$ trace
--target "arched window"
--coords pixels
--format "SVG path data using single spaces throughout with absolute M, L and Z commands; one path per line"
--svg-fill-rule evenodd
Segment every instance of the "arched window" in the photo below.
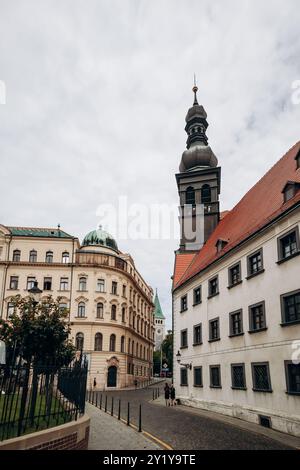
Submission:
M 140 317 L 138 317 L 137 320 L 137 332 L 139 332 L 140 326 Z
M 132 355 L 134 355 L 134 341 L 132 341 Z
M 79 291 L 86 291 L 87 289 L 87 282 L 86 277 L 80 277 L 79 280 Z
M 125 323 L 125 316 L 126 310 L 124 306 L 122 309 L 122 322 Z
M 140 356 L 139 355 L 139 346 L 137 342 L 136 347 L 136 357 Z
M 84 302 L 80 302 L 78 305 L 78 317 L 82 318 L 85 317 L 85 307 L 86 307 Z
M 130 348 L 131 344 L 131 340 L 129 337 L 128 342 L 128 354 L 130 354 L 131 350 Z
M 83 350 L 84 342 L 84 334 L 81 332 L 79 332 L 76 334 L 75 345 L 76 350 Z
M 112 305 L 111 308 L 111 318 L 112 320 L 116 320 L 116 305 Z
M 116 336 L 115 334 L 111 334 L 110 338 L 109 349 L 111 352 L 115 351 L 116 343 Z
M 123 354 L 125 351 L 125 336 L 121 336 L 121 345 L 120 350 Z
M 53 261 L 53 252 L 50 250 L 46 252 L 45 262 L 48 263 L 52 263 Z
M 146 359 L 146 348 L 144 345 L 144 350 L 143 359 Z
M 96 351 L 102 351 L 102 344 L 103 338 L 101 333 L 99 332 L 95 334 L 95 338 L 94 349 Z
M 195 203 L 195 191 L 193 187 L 188 187 L 186 190 L 186 199 L 185 203 L 194 205 Z
M 211 189 L 209 185 L 208 184 L 204 184 L 201 189 L 201 202 L 204 203 L 202 204 L 211 202 Z
M 143 348 L 141 344 L 140 347 L 140 356 L 138 357 L 142 358 L 142 356 Z
M 103 303 L 97 303 L 96 313 L 96 317 L 100 319 L 103 319 Z
M 66 264 L 69 263 L 69 252 L 66 252 L 66 251 L 62 253 L 62 263 Z
M 21 253 L 21 251 L 17 249 L 13 251 L 13 261 L 18 262 L 20 261 Z
M 37 262 L 37 251 L 33 249 L 33 250 L 30 251 L 29 256 L 29 262 Z

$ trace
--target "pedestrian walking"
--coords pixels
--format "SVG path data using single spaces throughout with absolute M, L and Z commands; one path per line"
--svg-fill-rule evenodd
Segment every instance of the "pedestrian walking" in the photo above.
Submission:
M 176 394 L 175 389 L 173 385 L 171 385 L 170 392 L 170 396 L 171 406 L 175 406 L 176 404 Z
M 168 383 L 166 383 L 164 389 L 165 400 L 166 402 L 166 406 L 170 406 L 170 391 Z
M 93 383 L 93 387 L 96 388 L 97 384 L 96 378 L 94 378 Z

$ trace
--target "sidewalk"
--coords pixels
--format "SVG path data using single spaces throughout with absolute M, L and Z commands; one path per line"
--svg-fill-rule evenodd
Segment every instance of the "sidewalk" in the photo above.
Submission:
M 300 450 L 300 438 L 290 435 L 271 429 L 263 427 L 257 424 L 244 421 L 234 417 L 229 416 L 214 412 L 188 406 L 184 405 L 176 405 L 174 408 L 184 413 L 187 413 L 211 419 L 215 421 L 219 421 L 226 424 L 267 437 L 287 446 Z M 158 398 L 151 402 L 157 405 L 166 407 L 164 397 L 162 393 Z
M 91 419 L 89 445 L 88 450 L 153 450 L 162 449 L 156 444 L 142 434 L 133 429 L 109 414 L 102 411 L 90 404 L 86 402 L 86 412 Z

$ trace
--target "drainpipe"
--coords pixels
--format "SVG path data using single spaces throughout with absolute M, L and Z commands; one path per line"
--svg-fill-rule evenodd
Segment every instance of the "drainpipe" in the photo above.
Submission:
M 12 239 L 12 235 L 10 235 L 8 246 L 6 252 L 7 250 L 7 259 L 4 261 L 7 261 L 5 268 L 4 273 L 2 288 L 1 301 L 0 318 L 4 317 L 3 316 L 3 310 L 5 291 L 6 287 L 7 273 L 9 265 L 10 247 Z

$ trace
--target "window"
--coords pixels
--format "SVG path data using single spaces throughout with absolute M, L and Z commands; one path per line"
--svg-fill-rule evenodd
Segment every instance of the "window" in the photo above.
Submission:
M 104 309 L 103 307 L 103 303 L 99 302 L 101 303 L 97 303 L 96 310 L 96 317 L 99 319 L 103 319 L 103 313 Z
M 48 263 L 53 263 L 53 252 L 51 251 L 47 251 L 46 253 L 45 262 Z
M 193 187 L 188 187 L 186 190 L 185 204 L 189 204 L 194 205 L 195 203 L 195 191 Z
M 208 288 L 208 298 L 212 297 L 218 294 L 219 293 L 218 286 L 218 276 L 215 276 L 215 277 L 210 280 L 209 279 Z
M 249 332 L 254 332 L 266 329 L 265 308 L 265 301 L 258 303 L 251 306 L 249 306 Z
M 229 330 L 229 336 L 235 336 L 243 334 L 243 329 L 242 314 L 242 310 L 238 310 L 238 311 L 231 312 L 229 315 L 229 323 L 230 321 Z
M 116 320 L 116 305 L 112 305 L 111 308 L 111 318 L 112 320 Z
M 97 282 L 97 288 L 96 286 L 97 292 L 101 292 L 104 293 L 105 291 L 105 283 L 104 279 L 98 279 Z
M 114 352 L 115 351 L 116 341 L 116 336 L 115 334 L 111 334 L 110 338 L 109 349 L 110 352 Z
M 125 307 L 122 307 L 122 322 L 125 323 L 126 319 L 126 311 Z
M 282 295 L 281 298 L 282 324 L 283 325 L 296 323 L 300 322 L 300 290 L 298 290 Z
M 200 286 L 196 288 L 195 288 L 193 292 L 193 299 L 194 305 L 196 305 L 200 303 L 201 303 L 201 286 Z
M 27 290 L 29 290 L 33 288 L 34 286 L 34 282 L 35 284 L 36 278 L 34 277 L 27 277 Z
M 123 354 L 125 351 L 125 336 L 121 336 L 121 345 L 120 350 Z
M 75 345 L 76 350 L 83 350 L 84 342 L 84 337 L 83 333 L 80 332 L 76 334 Z
M 7 318 L 9 319 L 11 316 L 12 315 L 14 314 L 15 306 L 14 308 L 14 303 L 10 302 L 8 302 L 7 307 Z
M 253 363 L 251 364 L 252 368 L 253 388 L 254 391 L 268 392 L 272 392 L 271 385 L 270 375 L 269 368 L 269 363 L 265 362 L 266 363 Z
M 205 184 L 204 184 L 201 189 L 201 200 L 202 204 L 203 204 L 211 202 L 211 189 L 209 185 Z
M 285 361 L 286 380 L 287 388 L 287 393 L 300 395 L 300 363 L 296 364 L 291 361 Z
M 213 388 L 221 388 L 221 374 L 220 365 L 211 365 L 210 368 L 210 387 Z
M 69 288 L 69 282 L 67 277 L 61 277 L 60 280 L 60 290 L 63 291 L 67 291 Z
M 80 302 L 78 305 L 78 317 L 82 318 L 85 317 L 85 311 L 86 307 L 84 302 Z
M 86 291 L 87 289 L 87 281 L 86 277 L 80 277 L 79 280 L 79 291 Z
M 180 385 L 183 386 L 187 386 L 188 384 L 188 372 L 186 368 L 181 368 L 180 371 Z
M 300 189 L 300 183 L 295 181 L 288 181 L 284 187 L 282 191 L 283 195 L 284 203 L 285 203 L 295 196 L 296 194 Z
M 8 287 L 12 290 L 17 290 L 18 288 L 18 280 L 19 280 L 18 276 L 11 276 L 10 279 L 10 287 Z
M 280 237 L 278 240 L 278 261 L 282 261 L 289 258 L 298 253 L 299 253 L 300 249 L 299 237 L 299 233 L 298 226 L 297 228 Z
M 47 291 L 51 291 L 52 289 L 52 278 L 50 277 L 44 277 L 43 288 L 43 289 Z
M 261 248 L 260 250 L 251 255 L 250 254 L 247 258 L 248 274 L 248 278 L 257 274 L 263 272 L 263 252 Z
M 102 351 L 102 348 L 103 338 L 102 334 L 98 332 L 98 333 L 95 334 L 95 338 L 94 349 L 96 351 Z
M 68 304 L 66 303 L 59 303 L 59 308 L 61 312 L 65 311 L 65 309 L 68 309 Z
M 215 341 L 220 339 L 219 324 L 219 318 L 215 318 L 215 319 L 209 321 L 209 340 L 210 342 Z
M 188 346 L 188 342 L 187 329 L 183 330 L 181 330 L 181 348 L 187 348 Z
M 20 262 L 21 252 L 21 251 L 17 249 L 13 251 L 13 259 L 11 259 L 15 262 Z
M 198 345 L 202 344 L 202 325 L 200 324 L 194 326 L 194 345 Z
M 117 283 L 116 281 L 112 281 L 112 292 L 110 292 L 114 295 L 117 295 Z
M 134 355 L 134 341 L 132 341 L 132 355 Z
M 126 285 L 123 285 L 122 288 L 122 296 L 125 297 L 126 297 Z
M 33 263 L 37 262 L 37 251 L 33 249 L 33 250 L 30 251 L 29 256 L 29 262 Z
M 131 342 L 130 337 L 128 340 L 128 354 L 130 354 L 131 348 L 130 350 Z
M 187 302 L 187 295 L 183 295 L 185 296 L 181 297 L 181 312 L 186 311 L 188 307 Z
M 241 264 L 240 262 L 238 263 L 230 268 L 229 268 L 228 272 L 229 282 L 229 287 L 232 287 L 240 283 L 241 281 Z
M 62 255 L 62 263 L 66 264 L 69 263 L 69 253 L 67 252 L 63 252 Z
M 200 366 L 196 367 L 194 367 L 194 387 L 203 387 L 202 374 L 202 367 Z
M 231 364 L 232 387 L 234 389 L 240 389 L 245 390 L 246 388 L 245 366 L 243 363 L 242 363 L 240 364 Z

